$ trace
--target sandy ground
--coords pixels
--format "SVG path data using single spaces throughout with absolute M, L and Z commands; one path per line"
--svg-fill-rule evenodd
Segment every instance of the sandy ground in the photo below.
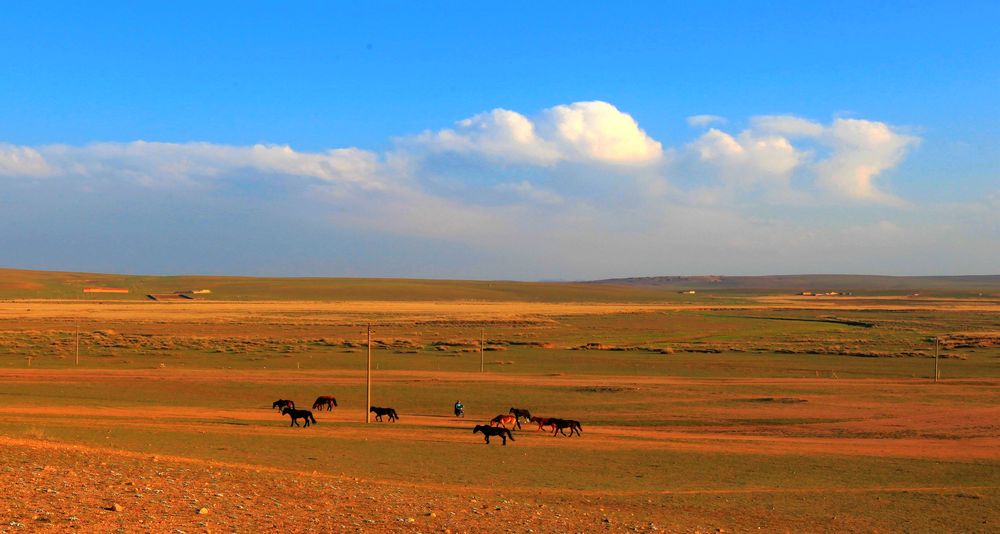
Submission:
M 287 468 L 210 460 L 194 455 L 161 455 L 47 439 L 43 436 L 0 436 L 0 531 L 247 532 L 539 532 L 664 531 L 871 532 L 881 503 L 906 502 L 933 508 L 945 494 L 960 515 L 966 512 L 979 523 L 966 530 L 988 532 L 998 516 L 983 503 L 995 503 L 1000 484 L 972 485 L 957 481 L 925 486 L 878 485 L 803 487 L 790 480 L 788 487 L 719 487 L 690 490 L 601 491 L 496 486 L 486 472 L 480 484 L 456 485 L 345 477 L 290 463 Z M 380 371 L 379 382 L 496 382 L 524 387 L 620 386 L 656 391 L 662 401 L 685 405 L 687 417 L 708 423 L 695 426 L 584 424 L 585 438 L 571 440 L 531 434 L 531 447 L 565 449 L 578 454 L 600 450 L 687 451 L 703 453 L 855 457 L 991 464 L 1000 463 L 1000 379 L 952 380 L 944 389 L 913 379 L 705 378 L 606 376 L 553 376 L 421 371 Z M 1000 303 L 990 300 L 766 297 L 742 306 L 699 304 L 554 304 L 478 302 L 195 302 L 191 303 L 0 301 L 0 320 L 30 328 L 52 323 L 63 329 L 81 316 L 90 321 L 160 324 L 261 325 L 276 328 L 299 324 L 357 324 L 359 320 L 420 322 L 444 319 L 538 321 L 569 315 L 701 309 L 871 309 L 998 312 Z M 42 420 L 47 424 L 80 429 L 113 425 L 154 435 L 165 431 L 205 432 L 205 419 L 245 422 L 249 425 L 214 425 L 210 431 L 222 437 L 287 436 L 288 426 L 251 424 L 278 415 L 260 405 L 243 410 L 179 405 L 141 405 L 142 418 L 134 417 L 137 406 L 81 406 L 65 399 L 2 397 L 0 423 L 23 428 Z M 115 384 L 163 381 L 204 386 L 232 381 L 266 384 L 289 383 L 289 375 L 250 370 L 170 370 L 0 369 L 0 393 L 5 385 Z M 453 429 L 470 424 L 430 414 L 406 414 L 407 424 L 423 429 L 407 439 L 446 443 L 470 437 Z M 362 438 L 363 428 L 327 423 L 358 422 L 361 412 L 342 409 L 319 416 L 322 423 L 308 431 L 317 438 Z M 360 384 L 362 371 L 294 371 L 296 384 L 327 387 Z M 817 520 L 823 500 L 833 494 L 867 503 L 867 519 L 840 512 Z M 749 404 L 750 390 L 800 391 L 801 404 Z M 733 419 L 821 419 L 828 422 L 795 424 L 733 424 Z M 697 387 L 716 391 L 710 402 L 683 397 Z M 904 507 L 892 524 L 899 525 L 912 510 Z M 634 420 L 651 414 L 628 414 Z
M 22 437 L 0 437 L 0 531 L 165 532 L 385 532 L 617 532 L 662 530 L 672 532 L 762 531 L 871 531 L 871 524 L 848 515 L 834 516 L 820 526 L 815 519 L 781 510 L 788 499 L 829 499 L 832 494 L 865 500 L 971 495 L 973 500 L 1000 492 L 1000 485 L 951 484 L 895 487 L 891 485 L 800 487 L 790 480 L 787 487 L 712 488 L 684 490 L 655 488 L 639 491 L 614 491 L 497 487 L 485 476 L 481 484 L 465 485 L 346 477 L 291 464 L 286 468 L 147 453 Z M 662 377 L 565 377 L 505 375 L 490 378 L 516 384 L 619 384 L 650 386 L 716 386 L 721 391 L 748 385 L 800 386 L 809 390 L 827 390 L 823 404 L 768 405 L 769 416 L 851 416 L 840 422 L 813 425 L 703 426 L 684 429 L 585 424 L 585 439 L 551 438 L 525 427 L 530 447 L 569 447 L 580 452 L 621 449 L 781 455 L 831 455 L 947 461 L 1000 461 L 1000 406 L 995 400 L 1000 380 L 976 380 L 956 389 L 983 401 L 958 408 L 950 404 L 915 406 L 863 399 L 865 391 L 902 394 L 913 389 L 913 381 L 870 379 L 847 380 L 801 379 L 689 379 Z M 43 419 L 46 424 L 79 428 L 115 426 L 155 435 L 165 431 L 205 432 L 205 419 L 253 423 L 279 417 L 265 407 L 241 410 L 183 406 L 141 406 L 142 418 L 135 417 L 137 407 L 23 405 L 9 398 L 0 409 L 0 422 L 27 428 Z M 0 384 L 102 382 L 168 380 L 180 383 L 271 380 L 260 371 L 185 370 L 17 370 L 0 371 Z M 442 416 L 406 414 L 407 424 L 423 429 L 415 436 L 403 427 L 391 427 L 395 435 L 423 441 L 466 443 L 470 437 L 452 430 L 470 423 Z M 315 439 L 363 439 L 363 427 L 334 423 L 358 420 L 359 413 L 340 409 L 318 415 L 322 423 L 308 430 Z M 213 425 L 210 432 L 225 436 L 282 436 L 291 431 L 284 425 Z M 473 374 L 400 371 L 383 373 L 379 380 L 472 380 Z M 761 407 L 707 404 L 698 415 L 735 417 L 760 415 Z M 333 373 L 303 372 L 299 378 L 330 384 Z M 359 382 L 361 374 L 337 372 L 337 381 Z M 991 515 L 970 499 L 973 513 Z M 908 430 L 904 437 L 891 437 L 900 428 Z M 746 397 L 729 392 L 721 400 Z
M 467 532 L 591 531 L 610 527 L 612 519 L 597 507 L 583 510 L 571 505 L 554 507 L 534 501 L 530 495 L 510 495 L 483 488 L 459 492 L 437 491 L 357 479 L 231 463 L 208 462 L 187 458 L 153 456 L 113 450 L 0 437 L 0 484 L 3 488 L 0 531 L 165 532 L 332 532 L 346 531 Z M 650 523 L 617 524 L 617 529 L 649 529 Z

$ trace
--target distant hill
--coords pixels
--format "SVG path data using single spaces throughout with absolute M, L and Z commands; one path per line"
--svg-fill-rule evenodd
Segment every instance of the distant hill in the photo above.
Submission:
M 971 292 L 1000 290 L 1000 275 L 934 276 L 829 275 L 722 276 L 666 276 L 623 278 L 589 281 L 588 284 L 636 287 L 706 290 L 755 291 L 777 290 L 786 291 L 894 291 L 948 291 Z
M 687 301 L 679 291 L 696 290 L 700 294 L 712 294 L 716 304 L 731 297 L 740 300 L 742 294 L 848 291 L 860 294 L 931 292 L 938 294 L 973 295 L 984 292 L 994 294 L 1000 293 L 1000 275 L 907 277 L 850 275 L 723 276 L 673 276 L 613 279 L 582 282 L 531 282 L 368 278 L 185 276 L 157 276 L 0 269 L 0 299 L 46 299 L 147 300 L 147 294 L 167 298 L 179 293 L 196 300 L 411 300 L 415 301 L 454 300 L 549 302 L 641 302 Z
M 157 276 L 0 269 L 0 299 L 78 299 L 101 300 L 149 300 L 146 295 L 168 296 L 181 293 L 195 300 L 411 300 L 415 301 L 458 300 L 548 302 L 660 302 L 674 298 L 674 292 L 656 288 L 550 282 L 480 281 L 362 278 L 277 277 L 198 276 Z

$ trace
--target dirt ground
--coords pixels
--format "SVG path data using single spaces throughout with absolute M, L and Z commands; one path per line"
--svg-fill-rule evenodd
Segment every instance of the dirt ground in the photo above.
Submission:
M 925 377 L 933 362 L 923 357 L 855 358 L 825 354 L 772 354 L 730 350 L 773 342 L 800 350 L 816 345 L 884 346 L 926 343 L 927 331 L 997 331 L 997 301 L 988 299 L 809 299 L 761 297 L 742 305 L 459 302 L 201 302 L 189 303 L 0 301 L 0 531 L 163 532 L 899 532 L 992 532 L 1000 522 L 1000 391 L 995 346 L 972 346 L 945 364 L 949 378 L 937 385 Z M 505 448 L 469 431 L 512 405 L 583 421 L 583 436 L 566 439 L 525 426 Z M 368 321 L 382 325 L 379 335 L 408 340 L 407 353 L 378 350 L 375 404 L 396 406 L 401 422 L 365 425 L 364 374 L 358 345 L 345 346 Z M 478 372 L 479 355 L 434 346 L 434 341 L 468 341 L 485 321 L 509 345 L 492 357 L 512 363 Z M 295 429 L 269 405 L 276 398 L 295 398 L 303 408 L 318 394 L 334 393 L 341 403 L 334 411 L 316 413 L 317 425 Z M 720 353 L 573 351 L 570 346 L 607 341 L 714 348 Z M 879 324 L 872 329 L 827 321 L 829 309 L 852 310 Z M 790 321 L 748 321 L 729 315 L 763 309 L 769 317 L 795 309 Z M 75 366 L 73 336 L 78 322 L 84 333 L 83 362 Z M 468 417 L 459 421 L 447 413 L 455 397 L 466 402 Z M 558 342 L 558 350 L 513 343 L 526 340 Z M 789 377 L 770 376 L 770 365 L 788 366 Z M 703 375 L 679 375 L 689 367 Z
M 72 443 L 53 430 L 63 428 L 100 435 L 129 430 L 151 437 L 185 433 L 224 443 L 294 436 L 329 441 L 331 454 L 345 441 L 366 442 L 377 451 L 381 443 L 420 442 L 459 451 L 488 446 L 466 432 L 471 422 L 436 415 L 402 414 L 406 424 L 377 426 L 378 434 L 358 422 L 360 411 L 352 408 L 318 413 L 320 423 L 307 430 L 288 428 L 266 405 L 253 410 L 196 406 L 27 406 L 29 399 L 9 398 L 0 409 L 0 421 L 8 427 L 30 429 L 17 436 L 0 436 L 0 482 L 4 495 L 0 530 L 246 532 L 274 531 L 541 532 L 645 531 L 694 532 L 765 531 L 894 531 L 887 523 L 866 512 L 819 518 L 807 508 L 810 499 L 833 499 L 839 507 L 858 500 L 890 503 L 905 509 L 928 498 L 957 497 L 985 533 L 998 515 L 982 507 L 996 500 L 1000 485 L 992 476 L 971 481 L 945 479 L 849 485 L 790 479 L 781 484 L 700 483 L 695 486 L 573 489 L 529 483 L 515 484 L 485 471 L 475 484 L 447 483 L 447 473 L 429 473 L 426 479 L 354 473 L 336 460 L 319 469 L 297 460 L 302 454 L 292 446 L 274 455 L 288 454 L 289 462 L 206 459 L 203 453 L 171 454 L 118 444 Z M 977 381 L 954 389 L 965 398 L 960 407 L 946 403 L 936 406 L 858 399 L 865 390 L 901 395 L 913 387 L 904 381 L 858 380 L 689 379 L 642 377 L 483 377 L 431 372 L 385 372 L 380 381 L 465 382 L 473 378 L 529 387 L 543 384 L 575 387 L 586 384 L 715 388 L 722 397 L 692 409 L 712 424 L 681 428 L 585 424 L 583 438 L 553 437 L 526 426 L 504 452 L 550 450 L 568 459 L 619 452 L 705 454 L 719 458 L 748 454 L 782 458 L 898 459 L 943 462 L 983 462 L 994 470 L 1000 459 L 1000 408 L 995 401 L 1000 380 Z M 138 380 L 167 381 L 177 386 L 250 381 L 267 383 L 277 378 L 264 372 L 37 370 L 0 372 L 0 384 L 118 384 Z M 785 388 L 791 385 L 824 395 L 822 403 L 777 403 L 766 408 L 767 417 L 834 418 L 826 423 L 732 425 L 725 422 L 762 414 L 760 406 L 726 404 L 746 398 L 743 387 Z M 359 373 L 304 373 L 296 382 L 316 381 L 333 388 L 363 380 Z M 919 522 L 904 530 L 925 531 L 928 525 Z M 206 420 L 227 422 L 206 428 Z

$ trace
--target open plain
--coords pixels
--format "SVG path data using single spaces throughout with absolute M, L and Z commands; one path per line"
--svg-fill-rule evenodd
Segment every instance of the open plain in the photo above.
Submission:
M 0 530 L 111 531 L 441 531 L 896 532 L 994 532 L 1000 522 L 1000 303 L 997 291 L 869 292 L 849 296 L 805 297 L 786 291 L 702 291 L 688 295 L 669 289 L 600 285 L 392 281 L 274 281 L 246 279 L 101 279 L 99 275 L 3 271 L 0 283 L 0 488 Z M 512 407 L 582 421 L 583 436 L 566 438 L 525 425 L 505 447 L 470 430 Z M 334 411 L 315 411 L 317 425 L 298 429 L 270 406 L 275 399 L 291 398 L 303 409 L 325 393 L 338 397 Z M 372 325 L 372 404 L 397 408 L 400 422 L 365 424 L 365 369 L 368 325 Z M 211 286 L 212 293 L 193 301 L 153 302 L 141 294 Z M 83 296 L 80 286 L 133 284 L 126 296 Z M 467 407 L 464 420 L 450 414 L 456 399 Z M 940 381 L 933 381 L 936 349 Z

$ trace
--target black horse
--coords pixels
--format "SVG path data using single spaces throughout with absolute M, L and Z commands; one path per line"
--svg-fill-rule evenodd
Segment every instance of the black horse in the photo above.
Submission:
M 291 400 L 282 399 L 278 399 L 272 403 L 272 409 L 282 409 L 286 407 L 295 408 L 295 403 Z
M 511 407 L 508 414 L 516 416 L 518 423 L 522 417 L 528 423 L 531 419 L 531 415 L 529 410 L 525 409 L 520 409 Z
M 337 401 L 333 396 L 319 396 L 315 401 L 312 407 L 313 411 L 314 410 L 320 409 L 325 406 L 327 411 L 331 411 L 333 407 L 338 406 Z
M 490 444 L 490 436 L 499 436 L 503 441 L 504 447 L 508 438 L 512 441 L 514 441 L 513 435 L 509 429 L 502 427 L 497 427 L 486 425 L 476 425 L 473 430 L 473 434 L 478 432 L 484 435 L 486 444 Z
M 554 418 L 549 419 L 549 424 L 553 426 L 554 430 L 553 436 L 557 435 L 557 433 L 571 438 L 574 432 L 579 436 L 582 429 L 580 422 L 575 420 L 570 420 Z M 567 427 L 571 432 L 567 436 L 564 431 Z
M 398 420 L 399 418 L 396 412 L 393 408 L 384 408 L 373 406 L 370 407 L 370 412 L 375 413 L 377 421 L 382 421 L 382 416 L 388 416 L 389 422 L 393 422 Z
M 311 422 L 315 425 L 316 421 L 311 411 L 291 408 L 287 406 L 283 408 L 281 414 L 290 416 L 291 420 L 290 426 L 299 426 L 297 422 L 298 419 L 304 419 L 304 427 L 309 427 Z

